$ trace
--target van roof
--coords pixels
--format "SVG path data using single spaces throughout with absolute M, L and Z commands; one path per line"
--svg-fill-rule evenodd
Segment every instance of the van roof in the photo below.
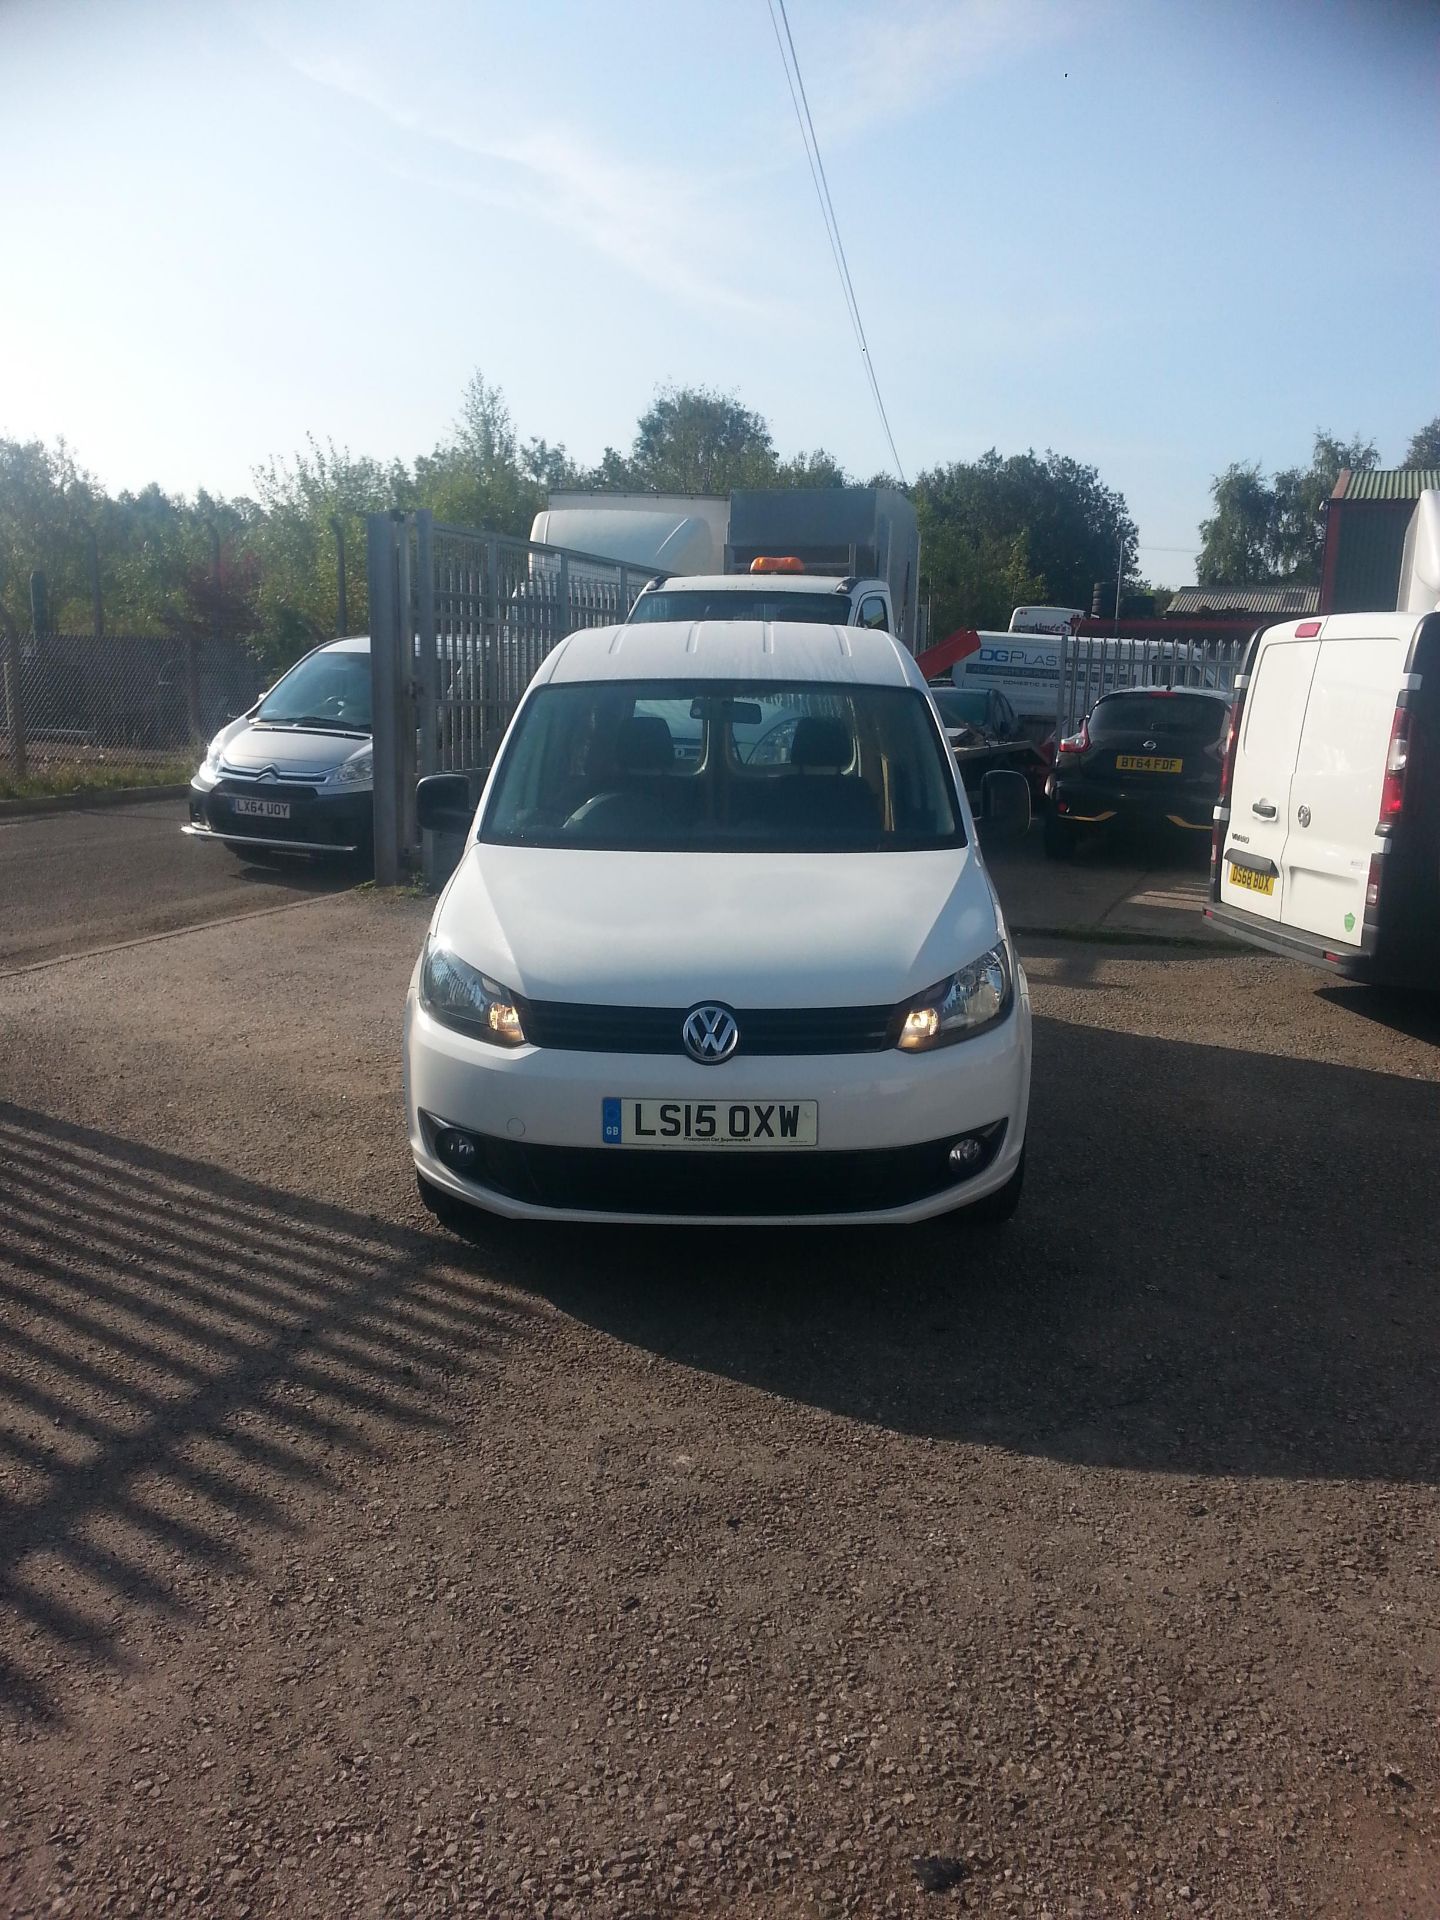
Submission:
M 880 630 L 799 622 L 738 621 L 662 621 L 584 629 L 565 638 L 543 661 L 535 679 L 558 684 L 599 680 L 771 680 L 781 682 L 832 682 L 900 686 L 925 684 L 913 660 L 891 635 Z
M 876 578 L 857 579 L 838 577 L 834 574 L 777 572 L 745 573 L 707 575 L 674 575 L 659 582 L 647 584 L 645 591 L 690 590 L 744 590 L 770 592 L 813 592 L 830 590 L 847 596 L 860 587 L 888 590 L 885 582 Z

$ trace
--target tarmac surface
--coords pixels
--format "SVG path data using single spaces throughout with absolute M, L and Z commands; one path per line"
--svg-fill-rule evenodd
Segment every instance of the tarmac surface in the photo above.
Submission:
M 192 841 L 180 832 L 189 815 L 185 800 L 171 800 L 0 820 L 0 972 L 121 942 L 265 910 L 354 885 L 360 877 L 352 863 L 279 858 L 264 864 L 215 844 Z M 1053 863 L 1044 859 L 1038 825 L 1019 848 L 1003 850 L 992 863 L 1010 919 L 1017 927 L 1090 932 L 1109 939 L 1128 932 L 1171 939 L 1215 940 L 1199 911 L 1205 894 L 1205 850 L 1190 843 L 1117 842 L 1084 849 L 1071 862 Z
M 296 860 L 261 866 L 218 845 L 191 841 L 181 831 L 188 818 L 187 801 L 174 799 L 0 818 L 0 972 L 131 940 L 259 911 L 356 884 L 353 867 Z
M 1440 1016 L 1259 955 L 1021 938 L 1037 1014 L 1029 1183 L 1018 1220 L 1001 1229 L 707 1232 L 478 1225 L 467 1242 L 435 1230 L 415 1199 L 400 1116 L 398 1013 L 429 903 L 357 892 L 123 945 L 101 857 L 91 892 L 54 875 L 60 961 L 34 966 L 38 888 L 0 988 L 0 1914 L 625 1915 L 1434 1915 L 1439 1909 L 1440 1351 L 1435 1308 Z M 186 872 L 167 910 L 212 914 L 215 896 Z

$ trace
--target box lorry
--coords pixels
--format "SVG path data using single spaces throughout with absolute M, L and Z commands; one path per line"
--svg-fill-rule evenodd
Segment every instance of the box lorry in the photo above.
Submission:
M 783 574 L 814 578 L 817 591 L 846 596 L 848 612 L 843 624 L 878 624 L 874 606 L 863 623 L 860 609 L 866 598 L 884 600 L 887 627 L 912 653 L 924 645 L 919 608 L 919 532 L 914 506 L 901 492 L 883 486 L 778 489 L 734 489 L 726 496 L 554 492 L 533 526 L 530 538 L 689 577 L 711 594 L 746 593 L 742 581 L 761 560 L 777 580 Z M 743 600 L 725 602 L 738 609 Z

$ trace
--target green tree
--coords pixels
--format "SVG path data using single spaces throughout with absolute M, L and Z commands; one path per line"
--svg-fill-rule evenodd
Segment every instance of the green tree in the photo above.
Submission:
M 837 459 L 826 450 L 818 448 L 811 452 L 801 452 L 777 463 L 772 478 L 772 484 L 780 487 L 817 488 L 846 487 L 854 484 Z
M 1376 443 L 1357 437 L 1347 441 L 1317 430 L 1308 466 L 1280 470 L 1268 482 L 1257 464 L 1233 464 L 1211 483 L 1215 512 L 1200 525 L 1202 547 L 1197 563 L 1197 581 L 1202 586 L 1245 586 L 1284 581 L 1299 584 L 1318 584 L 1324 535 L 1324 507 L 1342 470 L 1367 470 L 1379 463 Z
M 304 450 L 286 459 L 272 460 L 254 471 L 259 513 L 252 541 L 259 558 L 259 581 L 254 605 L 267 653 L 279 662 L 335 634 L 338 602 L 338 553 L 335 528 L 338 523 L 346 546 L 347 623 L 353 633 L 366 631 L 365 515 L 420 504 L 414 474 L 398 459 L 387 464 L 310 437 Z
M 958 625 L 1004 626 L 1013 606 L 1032 600 L 1088 608 L 1094 580 L 1113 578 L 1123 542 L 1128 579 L 1137 536 L 1123 496 L 1104 485 L 1096 469 L 1049 451 L 1042 458 L 1032 451 L 1004 458 L 993 448 L 975 461 L 934 468 L 917 476 L 914 493 L 922 536 L 922 556 L 932 603 L 931 630 L 939 636 Z
M 705 387 L 681 388 L 663 388 L 639 420 L 628 466 L 630 484 L 639 488 L 686 493 L 719 494 L 736 487 L 765 486 L 774 482 L 777 461 L 769 425 L 760 415 L 743 406 L 736 398 Z
M 1197 583 L 1202 586 L 1233 586 L 1269 580 L 1277 505 L 1273 491 L 1257 464 L 1233 464 L 1212 481 L 1213 514 L 1200 525 L 1202 548 L 1197 560 Z
M 448 440 L 415 463 L 416 502 L 433 510 L 440 521 L 526 537 L 535 514 L 543 504 L 544 483 L 535 467 L 527 468 L 522 459 L 512 417 L 502 392 L 477 370 L 467 385 L 458 417 Z M 535 442 L 539 463 L 565 464 L 564 451 Z
M 1419 429 L 1410 440 L 1403 464 L 1408 468 L 1420 468 L 1424 469 L 1440 467 L 1440 414 Z
M 30 576 L 33 570 L 45 574 L 51 627 L 88 629 L 91 621 L 88 530 L 97 523 L 103 503 L 103 490 L 79 465 L 63 439 L 50 448 L 38 441 L 0 440 L 0 595 L 19 629 L 30 626 Z

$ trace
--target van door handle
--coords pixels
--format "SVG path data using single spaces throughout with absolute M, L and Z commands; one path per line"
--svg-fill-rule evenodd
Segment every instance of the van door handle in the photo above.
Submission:
M 1252 803 L 1252 812 L 1265 819 L 1274 819 L 1277 814 L 1277 806 L 1261 799 L 1260 801 Z

